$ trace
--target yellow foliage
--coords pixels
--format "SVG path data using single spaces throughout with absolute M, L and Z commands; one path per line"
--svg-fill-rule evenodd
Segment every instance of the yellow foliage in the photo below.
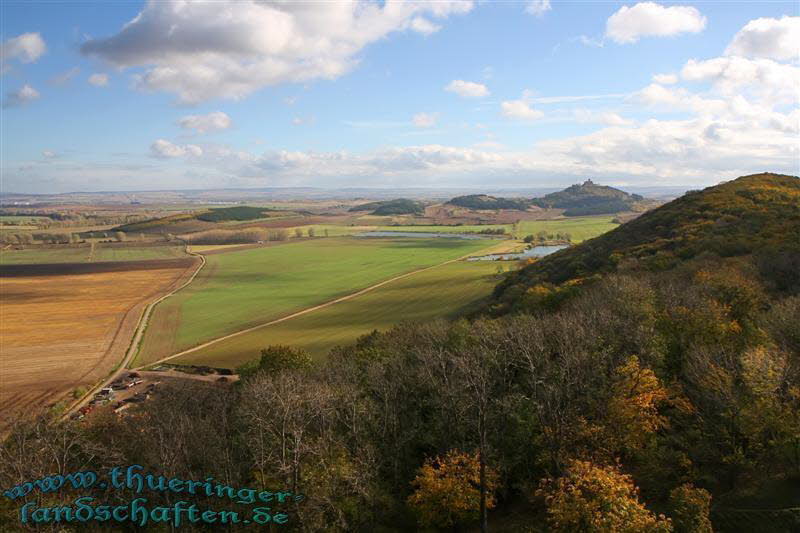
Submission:
M 672 531 L 671 521 L 662 515 L 657 516 L 645 508 L 638 498 L 638 488 L 634 485 L 630 476 L 621 473 L 618 468 L 598 466 L 586 461 L 577 460 L 569 462 L 566 475 L 556 479 L 548 479 L 543 481 L 536 495 L 544 498 L 546 504 L 548 520 L 552 530 L 557 532 L 614 533 L 664 533 Z
M 658 413 L 658 406 L 668 398 L 668 393 L 658 378 L 650 369 L 640 366 L 637 356 L 631 356 L 624 364 L 617 369 L 612 389 L 612 395 L 607 408 L 607 427 L 625 449 L 636 449 L 642 446 L 647 435 L 656 431 L 666 425 L 666 419 Z
M 409 504 L 419 516 L 420 522 L 428 526 L 448 527 L 478 519 L 480 509 L 480 467 L 478 454 L 472 455 L 452 449 L 443 457 L 428 458 L 411 484 L 417 488 L 408 499 Z M 488 510 L 495 506 L 494 492 L 497 487 L 498 474 L 487 466 L 485 474 L 486 480 L 486 504 Z
M 769 350 L 761 345 L 747 351 L 741 356 L 740 361 L 742 369 L 742 379 L 756 397 L 764 397 L 772 394 L 779 388 L 787 362 L 783 354 Z

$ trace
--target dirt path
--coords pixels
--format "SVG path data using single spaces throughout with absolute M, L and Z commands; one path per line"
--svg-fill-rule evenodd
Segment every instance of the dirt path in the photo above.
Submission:
M 138 351 L 140 342 L 147 325 L 153 309 L 157 304 L 189 285 L 206 264 L 206 259 L 202 255 L 190 252 L 187 249 L 187 253 L 200 258 L 200 263 L 198 267 L 184 283 L 163 295 L 146 306 L 143 311 L 136 326 L 135 333 L 131 341 L 123 359 L 119 364 L 104 381 L 91 388 L 88 392 L 69 407 L 62 416 L 62 420 L 66 419 L 84 405 L 101 389 L 107 386 L 125 372 Z
M 396 276 L 355 292 L 296 312 L 289 315 L 230 334 L 212 340 L 194 347 L 150 363 L 135 368 L 132 370 L 141 370 L 162 363 L 207 347 L 216 343 L 269 326 L 276 324 L 310 313 L 359 296 L 385 285 L 404 278 L 423 272 L 449 264 L 460 261 L 477 254 L 479 252 L 474 252 L 464 256 L 427 267 Z

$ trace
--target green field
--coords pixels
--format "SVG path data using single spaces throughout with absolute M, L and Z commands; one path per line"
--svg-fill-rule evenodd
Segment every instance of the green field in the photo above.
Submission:
M 49 248 L 14 250 L 12 249 L 0 251 L 0 264 L 4 265 L 11 264 L 33 264 L 56 263 L 65 263 L 84 262 L 88 261 L 90 252 L 90 246 L 83 247 L 67 247 L 60 249 L 55 249 Z
M 95 249 L 92 261 L 96 262 L 105 261 L 130 261 L 160 259 L 167 259 L 187 257 L 183 246 L 161 246 L 139 247 L 103 247 L 99 244 Z
M 479 252 L 498 243 L 494 240 L 425 239 L 379 239 L 332 238 L 308 240 L 277 246 L 207 256 L 207 264 L 190 286 L 157 306 L 141 347 L 139 363 L 153 361 L 210 340 L 287 315 L 302 309 L 340 297 L 401 274 Z
M 93 254 L 89 245 L 78 247 L 50 248 L 32 248 L 20 250 L 9 249 L 0 251 L 0 264 L 26 264 L 69 263 L 115 261 L 132 261 L 186 257 L 182 246 L 156 246 L 104 247 L 96 245 Z
M 522 238 L 527 235 L 535 235 L 541 231 L 546 231 L 550 233 L 565 232 L 570 234 L 573 243 L 578 243 L 600 235 L 618 227 L 619 225 L 612 222 L 614 215 L 598 215 L 596 216 L 572 217 L 563 219 L 536 221 L 520 221 L 519 237 Z
M 546 231 L 550 233 L 569 233 L 574 244 L 598 236 L 619 226 L 612 222 L 614 215 L 599 215 L 597 216 L 575 217 L 551 220 L 533 221 L 521 221 L 518 233 L 520 239 L 530 234 L 535 235 L 541 231 Z M 416 225 L 398 226 L 376 225 L 345 226 L 341 225 L 323 225 L 301 226 L 305 231 L 309 227 L 313 227 L 319 237 L 324 235 L 324 230 L 328 229 L 330 236 L 346 235 L 366 231 L 392 231 L 415 232 L 456 233 L 478 233 L 487 229 L 503 229 L 510 234 L 514 231 L 512 224 L 466 225 L 459 226 L 451 225 Z
M 308 350 L 315 358 L 323 357 L 333 346 L 350 344 L 360 336 L 375 330 L 386 330 L 403 321 L 422 321 L 453 316 L 470 304 L 490 294 L 497 281 L 495 274 L 497 266 L 486 262 L 462 262 L 445 265 L 395 281 L 359 296 L 310 313 L 233 337 L 171 361 L 177 364 L 196 364 L 233 369 L 247 361 L 258 357 L 262 348 L 275 344 L 290 345 Z

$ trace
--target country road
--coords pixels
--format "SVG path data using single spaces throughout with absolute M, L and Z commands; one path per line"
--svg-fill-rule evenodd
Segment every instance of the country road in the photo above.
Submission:
M 139 344 L 146 328 L 152 311 L 157 304 L 181 290 L 191 283 L 206 264 L 206 260 L 203 255 L 190 251 L 186 246 L 186 253 L 193 256 L 199 257 L 201 261 L 198 267 L 188 280 L 178 287 L 160 297 L 147 305 L 143 311 L 138 321 L 134 335 L 123 359 L 113 372 L 103 381 L 93 387 L 79 399 L 68 408 L 62 416 L 60 420 L 64 420 L 81 408 L 101 389 L 107 386 L 128 370 L 127 368 L 135 356 L 138 350 Z

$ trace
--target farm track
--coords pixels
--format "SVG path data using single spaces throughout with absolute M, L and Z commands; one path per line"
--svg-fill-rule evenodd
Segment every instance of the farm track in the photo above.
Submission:
M 359 296 L 398 280 L 449 264 L 461 261 L 476 254 L 476 251 L 472 253 L 434 265 L 402 274 L 382 281 L 365 288 L 344 296 L 310 307 L 301 310 L 279 318 L 242 330 L 223 336 L 153 362 L 133 368 L 133 370 L 140 370 L 160 364 L 207 347 L 222 341 L 295 318 L 333 305 Z
M 206 260 L 202 255 L 193 253 L 187 249 L 186 253 L 194 257 L 199 257 L 200 261 L 198 266 L 188 279 L 182 284 L 159 297 L 145 306 L 136 324 L 133 336 L 123 359 L 105 380 L 93 387 L 66 409 L 60 420 L 64 420 L 79 409 L 101 389 L 107 386 L 127 370 L 128 366 L 137 354 L 142 337 L 153 309 L 159 303 L 189 285 L 206 264 Z M 164 260 L 129 262 L 125 263 L 174 263 L 178 261 L 187 261 L 184 259 Z

